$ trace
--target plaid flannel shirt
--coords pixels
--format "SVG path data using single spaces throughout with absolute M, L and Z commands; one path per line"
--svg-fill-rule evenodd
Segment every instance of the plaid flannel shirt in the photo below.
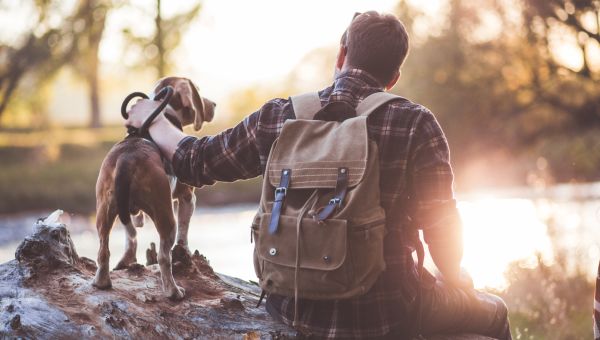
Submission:
M 424 237 L 430 247 L 453 247 L 460 239 L 460 225 L 452 190 L 453 174 L 451 170 L 447 140 L 433 114 L 423 106 L 402 98 L 384 105 L 371 114 L 367 121 L 369 138 L 377 143 L 379 152 L 381 204 L 385 210 L 387 234 L 384 245 L 386 268 L 370 291 L 363 295 L 347 300 L 323 301 L 299 300 L 300 330 L 318 337 L 331 338 L 369 338 L 386 337 L 392 332 L 410 327 L 412 302 L 417 292 L 418 278 L 410 241 L 416 232 L 406 224 L 407 214 L 424 233 Z M 273 99 L 236 126 L 214 136 L 199 138 L 188 136 L 181 141 L 173 158 L 173 167 L 179 180 L 194 186 L 210 185 L 218 181 L 229 182 L 263 175 L 272 144 L 278 136 L 286 119 L 296 119 L 289 99 Z M 359 101 L 371 94 L 382 90 L 376 79 L 360 69 L 350 69 L 337 76 L 333 84 L 319 92 L 322 104 L 332 101 L 344 101 L 355 107 Z M 267 300 L 267 310 L 275 317 L 291 325 L 294 314 L 294 298 L 270 295 Z

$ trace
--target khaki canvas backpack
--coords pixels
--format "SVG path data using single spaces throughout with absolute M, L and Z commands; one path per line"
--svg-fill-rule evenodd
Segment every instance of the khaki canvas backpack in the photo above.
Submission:
M 272 146 L 265 170 L 259 209 L 252 226 L 252 236 L 255 242 L 254 263 L 256 274 L 263 292 L 309 299 L 343 299 L 363 294 L 369 290 L 385 267 L 383 251 L 383 240 L 385 232 L 385 213 L 380 204 L 379 162 L 377 144 L 367 138 L 367 116 L 380 106 L 399 97 L 381 91 L 364 99 L 356 108 L 356 116 L 339 122 L 311 120 L 322 107 L 317 93 L 309 93 L 291 98 L 297 119 L 285 121 L 279 137 Z

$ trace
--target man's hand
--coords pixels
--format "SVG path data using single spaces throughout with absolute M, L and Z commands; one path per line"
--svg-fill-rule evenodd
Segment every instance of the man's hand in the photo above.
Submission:
M 154 141 L 159 147 L 162 153 L 167 159 L 171 160 L 175 152 L 180 141 L 186 136 L 183 132 L 179 130 L 165 118 L 164 114 L 159 114 L 150 125 L 148 131 Z M 136 102 L 128 112 L 129 117 L 125 122 L 125 127 L 134 127 L 139 129 L 155 109 L 159 106 L 160 102 L 146 99 L 143 99 Z
M 125 122 L 125 127 L 131 127 L 140 128 L 150 115 L 160 104 L 161 102 L 147 99 L 141 99 L 136 102 L 131 108 L 128 112 L 129 118 Z M 156 117 L 155 121 L 159 120 L 164 115 L 160 115 Z

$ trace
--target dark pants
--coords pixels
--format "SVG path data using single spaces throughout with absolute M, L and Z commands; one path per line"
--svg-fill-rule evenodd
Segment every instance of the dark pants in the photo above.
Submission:
M 469 291 L 452 287 L 439 280 L 432 280 L 428 283 L 424 283 L 421 292 L 421 334 L 426 337 L 437 334 L 472 333 L 504 340 L 512 339 L 510 332 L 507 307 L 502 299 L 494 295 L 473 290 Z

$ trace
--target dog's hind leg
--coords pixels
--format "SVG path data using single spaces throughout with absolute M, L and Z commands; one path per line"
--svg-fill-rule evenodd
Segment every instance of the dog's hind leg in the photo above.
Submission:
M 143 226 L 143 213 L 141 210 L 137 215 L 133 215 L 132 218 L 128 224 L 124 226 L 126 233 L 126 243 L 125 252 L 123 256 L 118 263 L 114 269 L 115 270 L 123 269 L 134 263 L 137 263 L 136 253 L 137 251 L 137 240 L 136 238 L 137 234 L 136 230 L 136 226 L 140 224 L 140 215 L 141 217 L 141 223 Z
M 196 197 L 194 193 L 194 188 L 179 182 L 178 181 L 174 194 L 178 202 L 178 211 L 177 244 L 181 245 L 189 253 L 190 251 L 188 245 L 188 232 L 190 221 L 195 209 Z
M 154 219 L 160 236 L 160 244 L 158 257 L 158 261 L 160 269 L 164 292 L 167 297 L 174 300 L 178 300 L 183 298 L 186 290 L 176 285 L 172 272 L 172 265 L 171 250 L 175 242 L 176 230 L 174 217 L 171 209 L 164 209 L 168 211 L 162 211 L 156 214 Z
M 107 289 L 112 287 L 109 270 L 109 259 L 110 255 L 109 248 L 109 235 L 115 220 L 117 213 L 115 207 L 107 202 L 98 204 L 96 223 L 97 230 L 100 243 L 98 254 L 97 263 L 98 267 L 92 285 L 100 289 Z

